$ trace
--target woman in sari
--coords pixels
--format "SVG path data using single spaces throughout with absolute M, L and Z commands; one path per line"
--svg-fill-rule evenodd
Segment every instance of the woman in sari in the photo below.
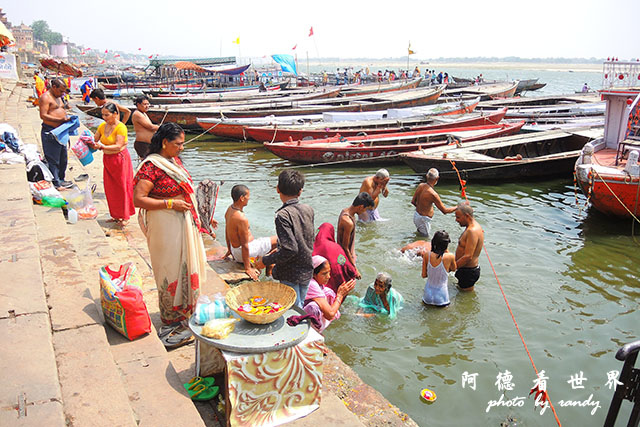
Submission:
M 93 148 L 104 151 L 103 162 L 104 166 L 103 173 L 104 188 L 110 214 L 113 220 L 123 226 L 127 225 L 129 218 L 136 213 L 133 201 L 133 171 L 131 159 L 127 147 L 127 128 L 119 119 L 119 114 L 114 103 L 107 103 L 103 107 L 101 112 L 104 122 L 99 125 L 94 137 Z
M 348 259 L 344 250 L 335 240 L 335 234 L 333 225 L 329 223 L 324 223 L 320 225 L 314 242 L 313 255 L 318 255 L 327 259 L 330 265 L 330 277 L 326 286 L 336 292 L 341 284 L 357 277 L 358 271 Z
M 340 317 L 339 309 L 346 296 L 352 291 L 355 286 L 355 278 L 341 284 L 336 292 L 327 286 L 331 273 L 331 267 L 329 261 L 321 255 L 313 255 L 312 260 L 314 269 L 312 278 L 309 285 L 305 299 L 304 306 L 305 312 L 317 320 L 311 324 L 318 325 L 316 328 L 321 333 L 334 320 Z
M 195 306 L 199 293 L 199 285 L 205 278 L 206 255 L 200 232 L 203 231 L 197 212 L 197 204 L 191 176 L 184 167 L 178 156 L 184 150 L 184 131 L 176 123 L 166 123 L 161 126 L 152 137 L 149 152 L 138 168 L 135 178 L 134 201 L 136 206 L 140 208 L 139 214 L 141 227 L 146 235 L 154 275 L 158 291 L 160 316 L 164 326 L 159 329 L 158 334 L 166 348 L 175 348 L 191 341 L 191 333 L 185 325 Z
M 403 307 L 403 299 L 402 295 L 391 287 L 392 278 L 388 273 L 380 272 L 376 277 L 374 284 L 369 286 L 364 297 L 360 299 L 359 304 L 364 310 L 358 314 L 368 317 L 374 316 L 376 313 L 387 314 L 391 320 L 397 316 L 397 312 Z

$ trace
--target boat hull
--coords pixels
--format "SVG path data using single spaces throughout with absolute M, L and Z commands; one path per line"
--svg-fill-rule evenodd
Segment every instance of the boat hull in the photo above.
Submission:
M 582 192 L 588 197 L 592 207 L 606 215 L 629 218 L 631 218 L 631 213 L 637 216 L 640 215 L 640 202 L 639 197 L 640 177 L 631 177 L 627 175 L 614 175 L 603 173 L 596 174 L 588 165 L 583 165 L 576 168 L 576 176 L 577 182 Z

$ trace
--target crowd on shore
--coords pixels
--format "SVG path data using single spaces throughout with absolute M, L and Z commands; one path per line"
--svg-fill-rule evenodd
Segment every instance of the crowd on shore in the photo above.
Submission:
M 185 140 L 184 130 L 174 123 L 154 125 L 147 115 L 150 100 L 143 94 L 135 99 L 136 110 L 132 113 L 113 102 L 107 102 L 102 91 L 94 90 L 90 95 L 100 109 L 104 120 L 88 143 L 91 149 L 103 151 L 104 187 L 111 218 L 124 227 L 138 207 L 140 224 L 147 238 L 152 267 L 159 294 L 160 315 L 164 326 L 157 331 L 165 346 L 172 348 L 187 342 L 191 335 L 185 323 L 193 312 L 205 271 L 206 257 L 201 234 L 218 225 L 217 221 L 200 216 L 192 178 L 180 159 Z M 249 277 L 257 281 L 263 269 L 275 279 L 295 290 L 297 305 L 305 310 L 313 325 L 321 332 L 339 315 L 339 308 L 361 278 L 358 266 L 355 239 L 357 224 L 381 220 L 378 208 L 380 197 L 388 197 L 390 174 L 385 168 L 365 178 L 351 205 L 339 212 L 336 226 L 323 222 L 316 231 L 313 208 L 299 201 L 306 181 L 304 175 L 296 169 L 285 169 L 280 173 L 275 190 L 283 204 L 276 212 L 275 223 L 276 235 L 255 239 L 243 210 L 248 205 L 251 193 L 246 185 L 236 185 L 231 189 L 232 203 L 225 212 L 225 238 L 228 250 L 225 255 L 242 264 Z M 436 207 L 444 214 L 455 213 L 456 221 L 464 228 L 454 255 L 448 251 L 449 235 L 443 230 L 435 232 L 430 240 L 417 240 L 401 250 L 413 250 L 422 255 L 422 276 L 426 278 L 423 299 L 425 304 L 443 307 L 449 304 L 448 273 L 454 271 L 461 290 L 472 291 L 480 275 L 478 259 L 484 240 L 483 230 L 474 218 L 474 211 L 468 203 L 461 203 L 454 207 L 446 207 L 435 190 L 439 178 L 437 169 L 430 169 L 425 181 L 418 186 L 411 202 L 415 206 L 414 221 L 418 233 L 427 238 L 431 237 L 431 225 Z M 52 130 L 72 120 L 61 102 L 66 88 L 64 81 L 53 78 L 50 89 L 39 98 L 43 150 L 53 176 L 53 184 L 61 190 L 68 186 L 65 177 L 67 150 L 52 135 Z M 402 307 L 403 298 L 392 286 L 392 276 L 381 271 L 363 297 L 358 299 L 359 315 L 370 316 L 380 313 L 393 318 Z M 134 175 L 128 144 L 127 128 L 120 120 L 120 112 L 131 115 L 136 135 L 134 147 L 141 160 Z

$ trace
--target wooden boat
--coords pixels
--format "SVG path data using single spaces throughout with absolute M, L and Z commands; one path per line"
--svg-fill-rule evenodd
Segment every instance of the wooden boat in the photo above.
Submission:
M 204 129 L 208 129 L 209 133 L 220 137 L 245 140 L 270 141 L 276 142 L 290 139 L 325 138 L 340 133 L 344 136 L 354 136 L 363 132 L 369 134 L 388 132 L 397 132 L 411 130 L 422 130 L 427 126 L 444 124 L 449 127 L 457 127 L 449 124 L 460 121 L 460 126 L 469 126 L 499 123 L 506 113 L 506 109 L 492 114 L 468 116 L 464 113 L 472 111 L 475 104 L 471 105 L 456 103 L 461 114 L 452 116 L 450 120 L 446 120 L 439 114 L 428 116 L 419 116 L 397 119 L 361 120 L 356 119 L 334 122 L 325 121 L 327 114 L 319 115 L 293 116 L 271 116 L 262 118 L 232 119 L 198 118 L 198 124 Z M 249 127 L 256 129 L 264 129 L 263 134 L 257 139 L 250 136 L 245 130 Z M 341 113 L 346 115 L 358 117 L 360 113 Z M 445 108 L 437 111 L 441 113 L 454 110 Z M 385 115 L 388 110 L 381 110 L 381 117 Z
M 606 103 L 606 118 L 603 138 L 585 145 L 575 165 L 575 177 L 580 188 L 587 197 L 592 207 L 605 214 L 629 218 L 640 215 L 640 192 L 640 168 L 637 163 L 640 152 L 640 89 L 614 87 L 600 92 Z M 637 76 L 640 72 L 640 65 L 635 62 L 628 63 L 618 62 L 605 62 L 605 72 L 609 73 L 617 67 L 626 65 L 632 68 L 630 75 Z
M 547 130 L 555 130 L 553 129 L 567 130 L 591 127 L 604 127 L 605 120 L 603 115 L 602 117 L 598 116 L 598 117 L 566 118 L 552 118 L 536 120 L 536 121 L 525 124 L 522 129 L 523 132 L 537 132 Z
M 259 91 L 259 89 L 253 89 L 245 91 L 223 91 L 215 93 L 199 94 L 192 94 L 165 96 L 158 96 L 150 99 L 151 105 L 180 104 L 216 104 L 223 102 L 235 101 L 258 102 L 268 102 L 279 98 L 294 99 L 316 99 L 336 97 L 340 94 L 340 87 L 323 87 L 321 88 L 313 87 L 311 88 L 305 88 L 286 90 L 275 89 L 264 92 Z
M 196 118 L 218 118 L 225 117 L 232 118 L 245 117 L 286 116 L 319 114 L 328 111 L 371 111 L 434 104 L 445 86 L 437 86 L 433 88 L 418 89 L 363 96 L 302 101 L 297 101 L 257 104 L 252 104 L 244 107 L 224 108 L 178 108 L 170 107 L 162 109 L 158 108 L 151 108 L 147 113 L 152 122 L 159 123 L 164 120 L 180 124 L 183 128 L 195 130 L 200 129 Z
M 489 116 L 467 116 L 466 113 L 473 111 L 473 105 L 459 109 L 460 114 L 455 115 L 455 119 L 449 120 L 441 119 L 446 113 L 440 114 L 436 112 L 431 115 L 402 117 L 398 119 L 392 119 L 368 121 L 348 121 L 333 123 L 323 121 L 295 126 L 280 126 L 276 124 L 271 126 L 246 126 L 244 132 L 248 139 L 262 142 L 266 141 L 277 142 L 292 140 L 315 139 L 327 138 L 338 135 L 345 136 L 372 135 L 377 134 L 418 131 L 493 124 L 497 124 L 505 115 L 501 113 Z
M 522 179 L 544 178 L 552 176 L 570 176 L 574 164 L 585 144 L 602 134 L 602 130 L 590 129 L 581 131 L 568 131 L 554 130 L 535 133 L 528 133 L 500 138 L 487 139 L 477 142 L 464 144 L 460 147 L 451 146 L 420 150 L 402 154 L 401 159 L 417 173 L 423 174 L 433 167 L 439 170 L 441 180 L 457 180 L 458 176 L 453 167 L 453 161 L 463 179 L 498 181 Z
M 533 107 L 510 108 L 507 113 L 506 118 L 536 120 L 555 118 L 571 118 L 597 116 L 604 116 L 605 110 L 605 102 L 597 102 L 595 103 L 577 103 L 559 104 L 551 106 Z
M 79 68 L 71 64 L 65 62 L 53 57 L 48 56 L 44 56 L 39 58 L 39 62 L 43 67 L 59 73 L 75 77 L 82 77 L 83 73 Z
M 265 148 L 283 159 L 302 164 L 312 164 L 356 162 L 361 163 L 399 163 L 398 155 L 404 152 L 413 151 L 422 147 L 432 147 L 445 145 L 451 143 L 461 143 L 516 133 L 525 122 L 515 123 L 457 128 L 438 130 L 392 133 L 365 136 L 349 137 L 337 136 L 324 139 L 308 140 L 304 141 L 268 142 L 264 143 Z
M 481 96 L 481 100 L 494 99 L 509 98 L 513 97 L 518 85 L 518 81 L 513 82 L 507 82 L 483 84 L 470 86 L 458 89 L 453 89 L 445 91 L 445 95 L 452 95 L 456 94 Z

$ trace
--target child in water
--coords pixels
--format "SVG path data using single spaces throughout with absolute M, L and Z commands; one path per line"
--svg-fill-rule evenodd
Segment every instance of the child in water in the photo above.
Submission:
M 455 271 L 456 267 L 455 256 L 447 251 L 450 240 L 448 233 L 443 230 L 435 233 L 431 243 L 431 250 L 423 252 L 422 277 L 427 279 L 424 290 L 423 303 L 436 306 L 443 307 L 450 304 L 448 289 L 448 272 Z

